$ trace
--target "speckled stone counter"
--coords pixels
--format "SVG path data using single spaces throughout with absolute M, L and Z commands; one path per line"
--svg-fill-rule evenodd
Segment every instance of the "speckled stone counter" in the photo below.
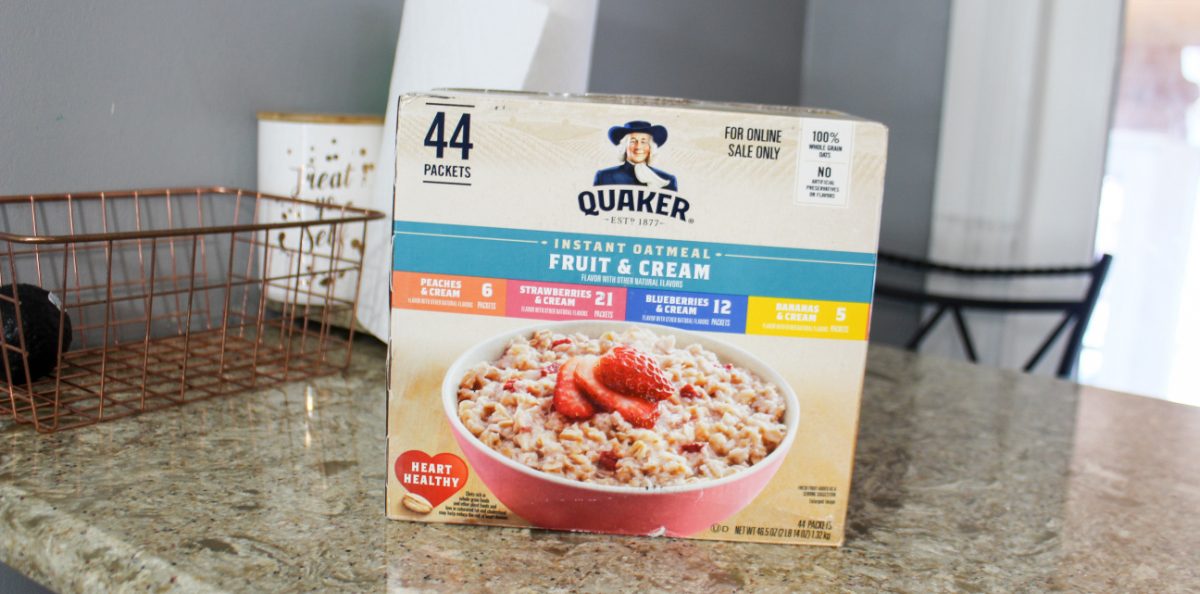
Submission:
M 0 420 L 0 560 L 58 591 L 300 592 L 433 591 L 461 592 L 760 591 L 1112 591 L 1183 592 L 1200 590 L 1200 409 L 873 347 L 866 384 L 846 546 L 839 549 L 602 536 L 510 529 L 390 522 L 384 519 L 384 347 L 363 339 L 345 375 L 199 404 L 48 436 Z

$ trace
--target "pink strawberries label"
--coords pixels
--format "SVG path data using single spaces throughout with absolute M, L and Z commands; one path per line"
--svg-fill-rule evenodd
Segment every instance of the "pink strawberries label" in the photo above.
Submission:
M 507 287 L 506 316 L 550 320 L 590 319 L 609 320 L 623 320 L 626 306 L 626 289 L 605 287 L 510 280 Z

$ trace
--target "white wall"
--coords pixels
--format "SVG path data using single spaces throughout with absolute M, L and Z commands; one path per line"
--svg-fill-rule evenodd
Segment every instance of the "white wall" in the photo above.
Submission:
M 1121 33 L 1123 0 L 957 0 L 953 4 L 930 249 L 931 258 L 963 264 L 1025 266 L 1086 264 L 1091 261 Z M 975 340 L 985 362 L 1009 366 L 1021 363 L 1055 322 L 1023 316 L 985 317 Z M 926 352 L 960 354 L 949 323 L 928 340 Z M 1029 284 L 1008 284 L 998 289 L 1012 297 L 1033 296 L 1035 288 Z M 935 279 L 934 289 L 967 291 L 973 287 Z M 1081 295 L 1081 283 L 1050 288 L 1057 294 Z

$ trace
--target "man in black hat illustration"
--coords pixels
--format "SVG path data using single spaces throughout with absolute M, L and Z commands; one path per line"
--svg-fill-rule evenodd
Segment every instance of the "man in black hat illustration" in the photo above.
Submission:
M 654 125 L 645 121 L 631 121 L 622 126 L 614 126 L 609 129 L 608 136 L 614 145 L 622 145 L 621 164 L 617 166 L 600 170 L 596 173 L 593 185 L 644 185 L 652 188 L 678 191 L 676 176 L 650 166 L 652 154 L 667 141 L 667 129 L 661 125 Z

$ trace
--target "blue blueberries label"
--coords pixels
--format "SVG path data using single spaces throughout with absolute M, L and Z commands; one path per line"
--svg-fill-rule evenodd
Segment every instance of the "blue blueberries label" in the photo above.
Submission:
M 628 289 L 626 305 L 626 319 L 630 321 L 660 324 L 689 330 L 740 333 L 745 329 L 747 306 L 747 296 L 720 294 Z

